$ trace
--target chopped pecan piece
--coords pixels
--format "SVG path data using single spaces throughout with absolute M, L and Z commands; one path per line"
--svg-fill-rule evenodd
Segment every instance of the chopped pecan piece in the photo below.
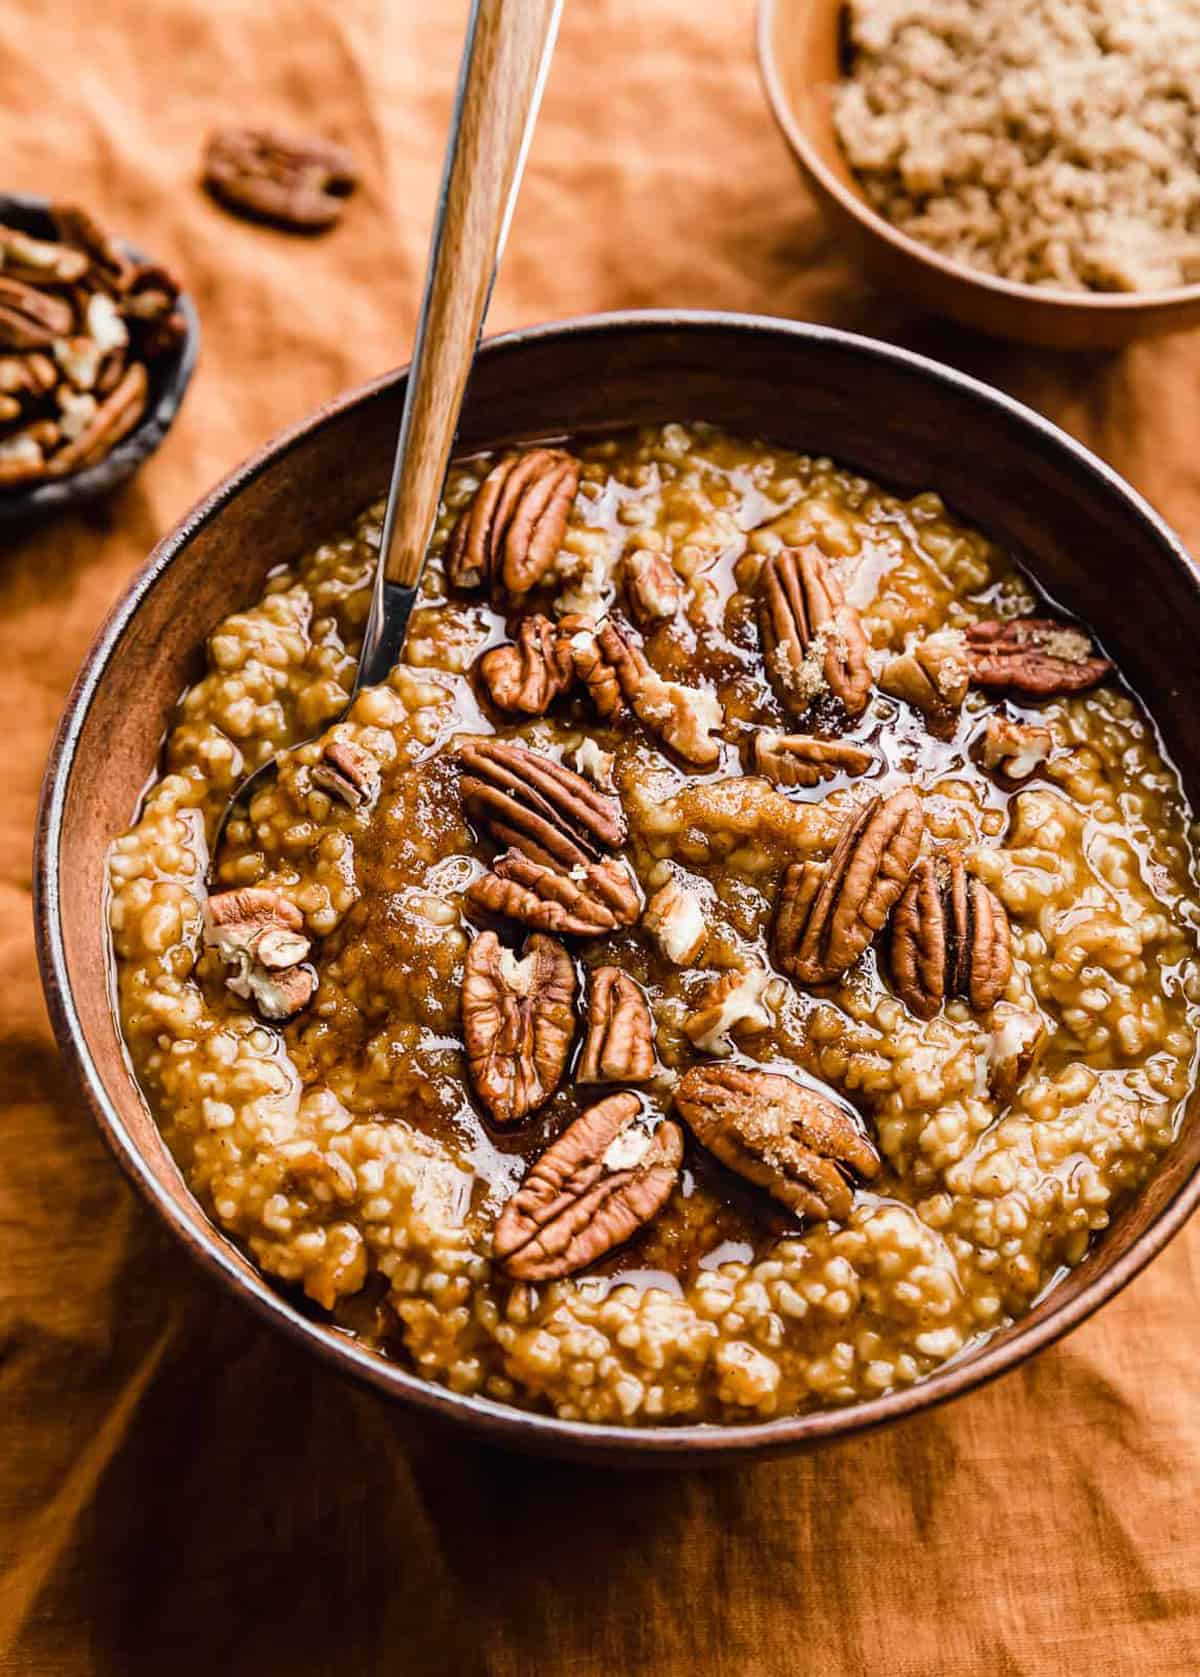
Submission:
M 254 1002 L 262 1016 L 275 1022 L 288 1019 L 308 1004 L 317 986 L 316 973 L 304 963 L 311 949 L 300 910 L 276 888 L 250 887 L 213 894 L 205 904 L 203 940 L 231 970 L 225 984 L 234 994 Z
M 610 618 L 594 629 L 588 619 L 568 618 L 559 626 L 572 652 L 576 674 L 586 686 L 601 718 L 618 722 L 629 710 L 679 756 L 698 767 L 713 767 L 720 759 L 720 743 L 710 737 L 724 722 L 723 709 L 713 693 L 663 680 L 649 664 L 634 631 Z
M 70 335 L 74 328 L 74 313 L 69 302 L 63 298 L 37 289 L 21 280 L 0 277 L 0 346 L 15 351 L 39 350 L 51 347 L 56 339 Z
M 207 141 L 202 175 L 205 186 L 228 209 L 290 229 L 313 232 L 329 227 L 340 218 L 345 200 L 358 184 L 358 168 L 352 155 L 343 147 L 319 137 L 297 138 L 258 128 L 232 127 L 215 131 Z
M 591 973 L 588 1007 L 587 1033 L 576 1074 L 577 1084 L 613 1082 L 642 1083 L 653 1077 L 656 1067 L 654 1027 L 646 997 L 640 986 L 620 968 L 604 965 Z
M 464 744 L 458 753 L 464 770 L 460 785 L 465 812 L 500 844 L 509 845 L 543 865 L 568 869 L 598 859 L 604 849 L 616 849 L 626 840 L 626 826 L 619 802 L 599 792 L 575 772 L 525 747 L 494 739 L 480 739 Z
M 593 737 L 586 735 L 573 752 L 575 768 L 601 790 L 614 791 L 613 771 L 615 762 L 614 754 L 604 751 Z
M 522 596 L 539 583 L 555 563 L 566 532 L 570 511 L 579 483 L 579 461 L 559 449 L 536 448 L 525 452 L 505 455 L 489 472 L 472 502 L 460 515 L 446 548 L 446 576 L 455 587 L 466 589 L 487 586 L 494 595 Z
M 891 969 L 894 988 L 911 1012 L 925 1021 L 933 1017 L 946 999 L 963 998 L 976 1011 L 988 1011 L 1002 994 L 1012 972 L 1011 933 L 1006 911 L 985 883 L 968 874 L 960 851 L 952 850 L 918 859 L 892 918 Z
M 313 784 L 351 808 L 361 807 L 373 801 L 379 790 L 378 766 L 374 757 L 362 747 L 349 740 L 336 739 L 328 742 L 311 774 Z
M 873 764 L 874 756 L 870 749 L 839 740 L 824 740 L 801 734 L 786 735 L 760 730 L 753 739 L 753 764 L 755 771 L 778 785 L 813 787 L 840 774 L 854 777 L 864 774 Z
M 664 956 L 678 966 L 690 966 L 695 962 L 707 941 L 708 926 L 699 897 L 673 874 L 649 899 L 643 919 L 643 927 L 656 941 Z
M 759 966 L 743 970 L 735 969 L 724 974 L 710 985 L 703 994 L 700 1007 L 685 1020 L 684 1029 L 695 1047 L 718 1058 L 730 1055 L 735 1050 L 731 1033 L 736 1029 L 746 1032 L 759 1032 L 772 1024 L 772 1015 L 764 999 L 771 976 Z
M 802 716 L 825 688 L 833 694 L 851 717 L 860 714 L 867 705 L 872 683 L 867 641 L 858 609 L 849 604 L 826 558 L 816 547 L 784 549 L 765 563 L 759 584 L 761 629 L 767 669 L 787 710 Z
M 1023 1079 L 1035 1064 L 1046 1039 L 1046 1026 L 1040 1014 L 1002 1002 L 993 1011 L 991 1034 L 986 1057 L 986 1081 L 994 1098 L 1002 1107 L 1011 1104 Z
M 985 768 L 1002 777 L 1005 782 L 1015 784 L 1031 777 L 1049 756 L 1053 743 L 1051 732 L 1046 727 L 1018 723 L 999 713 L 988 716 L 982 746 L 982 760 Z
M 533 1282 L 556 1279 L 578 1271 L 629 1239 L 656 1215 L 668 1199 L 676 1183 L 683 1154 L 683 1136 L 677 1124 L 663 1119 L 652 1132 L 641 1121 L 641 1102 L 636 1094 L 621 1092 L 610 1095 L 582 1114 L 542 1155 L 500 1215 L 493 1237 L 493 1254 L 511 1278 Z
M 628 555 L 622 566 L 622 580 L 630 614 L 639 625 L 645 628 L 675 617 L 683 597 L 682 586 L 666 554 L 641 548 Z
M 851 1172 L 870 1182 L 880 1170 L 879 1156 L 853 1119 L 830 1097 L 780 1074 L 733 1065 L 694 1067 L 683 1076 L 675 1092 L 676 1109 L 700 1142 L 728 1167 L 764 1189 L 798 1215 L 816 1219 L 846 1219 L 853 1205 Z
M 889 660 L 879 676 L 879 686 L 885 692 L 910 704 L 924 715 L 931 732 L 940 737 L 949 738 L 952 734 L 969 686 L 965 638 L 960 630 L 943 630 L 931 635 Z
M 499 1125 L 522 1120 L 552 1097 L 566 1065 L 575 1028 L 574 1002 L 576 986 L 574 967 L 567 950 L 554 939 L 536 934 L 527 939 L 521 959 L 501 945 L 493 931 L 476 936 L 466 956 L 462 997 L 462 1023 L 468 1070 L 475 1091 Z
M 1054 620 L 1030 617 L 1005 621 L 985 621 L 970 625 L 966 631 L 968 667 L 972 683 L 991 690 L 1015 690 L 1042 698 L 1082 692 L 1103 680 L 1112 670 L 1112 662 L 1098 654 L 1090 637 L 1080 628 Z
M 479 660 L 479 675 L 491 701 L 498 708 L 512 713 L 540 716 L 546 712 L 555 698 L 567 690 L 575 676 L 572 661 L 555 628 L 543 614 L 524 616 L 519 625 L 516 641 L 491 648 Z
M 617 859 L 577 864 L 568 871 L 533 860 L 519 851 L 509 850 L 494 861 L 491 871 L 471 883 L 465 897 L 471 907 L 510 918 L 536 930 L 583 937 L 601 935 L 637 922 L 642 903 L 636 881 L 625 862 Z
M 128 367 L 116 389 L 97 407 L 90 420 L 75 438 L 57 451 L 47 465 L 50 475 L 60 476 L 96 462 L 107 455 L 140 421 L 145 411 L 148 392 L 148 377 L 144 364 L 136 362 Z
M 791 864 L 785 872 L 775 915 L 774 946 L 777 963 L 786 974 L 808 985 L 828 982 L 847 970 L 876 937 L 901 894 L 917 857 L 923 829 L 923 814 L 918 796 L 906 787 L 885 800 L 877 796 L 848 818 L 826 866 L 810 862 Z

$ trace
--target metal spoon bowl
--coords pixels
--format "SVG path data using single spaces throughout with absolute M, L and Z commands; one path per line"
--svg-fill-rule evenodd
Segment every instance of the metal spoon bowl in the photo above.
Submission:
M 437 513 L 466 386 L 514 208 L 557 31 L 562 0 L 472 0 L 425 281 L 381 539 L 379 563 L 350 704 L 362 688 L 382 682 L 400 659 Z M 210 852 L 210 885 L 229 822 L 277 775 L 281 753 L 266 761 L 236 788 L 224 810 Z

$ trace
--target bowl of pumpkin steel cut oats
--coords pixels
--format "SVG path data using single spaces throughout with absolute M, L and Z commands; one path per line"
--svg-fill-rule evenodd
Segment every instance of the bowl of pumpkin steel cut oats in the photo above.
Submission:
M 1200 13 L 1192 0 L 760 0 L 759 58 L 769 102 L 807 182 L 832 225 L 877 280 L 972 327 L 1039 344 L 1090 349 L 1200 322 Z
M 900 350 L 825 329 L 720 315 L 606 316 L 499 338 L 482 349 L 403 662 L 346 710 L 372 582 L 401 374 L 338 401 L 231 476 L 161 544 L 98 640 L 64 717 L 47 776 L 38 851 L 38 922 L 48 999 L 65 1054 L 122 1165 L 208 1271 L 325 1359 L 413 1405 L 531 1449 L 665 1461 L 794 1447 L 905 1415 L 977 1384 L 1055 1338 L 1117 1291 L 1179 1227 L 1200 1194 L 1192 1089 L 1200 1013 L 1199 898 L 1192 839 L 1200 734 L 1188 703 L 1198 586 L 1181 546 L 1143 501 L 1083 448 L 998 392 Z M 210 849 L 229 793 L 276 752 L 281 768 Z

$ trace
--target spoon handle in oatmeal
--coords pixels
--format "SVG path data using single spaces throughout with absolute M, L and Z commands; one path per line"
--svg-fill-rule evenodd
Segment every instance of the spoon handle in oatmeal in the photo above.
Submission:
M 466 40 L 382 536 L 379 569 L 355 687 L 382 681 L 398 658 L 436 516 L 465 389 L 515 202 L 556 33 L 563 0 L 473 0 Z

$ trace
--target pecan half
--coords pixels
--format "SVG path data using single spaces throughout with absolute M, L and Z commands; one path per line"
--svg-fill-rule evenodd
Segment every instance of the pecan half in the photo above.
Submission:
M 780 1074 L 733 1065 L 694 1067 L 683 1076 L 675 1091 L 675 1107 L 700 1142 L 728 1167 L 764 1189 L 798 1215 L 816 1219 L 845 1219 L 851 1211 L 854 1192 L 850 1172 L 869 1182 L 879 1174 L 880 1162 L 876 1151 L 851 1117 L 831 1098 Z
M 119 244 L 86 210 L 74 205 L 54 205 L 52 214 L 60 240 L 85 254 L 89 260 L 89 280 L 116 294 L 123 294 L 129 287 L 139 267 Z
M 53 390 L 58 381 L 58 373 L 52 360 L 46 355 L 36 352 L 0 355 L 0 393 L 38 399 Z
M 675 616 L 683 599 L 683 587 L 666 554 L 641 548 L 628 555 L 621 568 L 624 591 L 630 614 L 639 625 L 647 628 Z
M 311 771 L 312 784 L 351 808 L 358 808 L 373 801 L 379 790 L 378 766 L 375 758 L 362 747 L 348 740 L 330 740 L 324 747 L 320 758 Z
M 970 678 L 975 685 L 993 690 L 1015 690 L 1039 697 L 1051 697 L 1084 691 L 1102 681 L 1114 668 L 1109 660 L 1098 654 L 1090 637 L 1081 629 L 1055 620 L 1030 617 L 1005 621 L 982 621 L 966 628 L 967 656 Z
M 653 1077 L 656 1069 L 654 1025 L 642 987 L 617 966 L 597 967 L 591 974 L 588 1005 L 587 1033 L 576 1073 L 577 1084 L 613 1082 L 642 1083 Z
M 767 669 L 787 710 L 802 716 L 825 688 L 833 694 L 851 717 L 860 714 L 867 704 L 872 683 L 867 640 L 857 608 L 849 604 L 826 558 L 816 547 L 785 548 L 765 563 L 759 583 L 760 621 Z
M 560 1278 L 582 1269 L 628 1239 L 655 1216 L 669 1198 L 677 1180 L 683 1154 L 683 1137 L 678 1125 L 663 1119 L 652 1132 L 642 1124 L 640 1098 L 628 1091 L 610 1095 L 582 1114 L 541 1156 L 502 1211 L 493 1236 L 493 1254 L 511 1278 L 533 1282 Z
M 933 1017 L 947 999 L 962 998 L 976 1011 L 988 1011 L 1000 997 L 1012 973 L 1011 930 L 1003 905 L 983 882 L 968 874 L 960 851 L 950 850 L 918 860 L 894 913 L 891 938 L 891 971 L 894 988 L 911 1012 L 924 1021 Z
M 610 618 L 594 629 L 588 619 L 568 618 L 560 626 L 573 657 L 576 674 L 586 686 L 600 717 L 616 723 L 630 711 L 672 751 L 696 767 L 713 767 L 720 759 L 720 743 L 711 736 L 724 722 L 723 709 L 713 693 L 663 680 L 648 662 L 635 631 Z
M 678 966 L 690 966 L 696 961 L 707 941 L 709 928 L 699 896 L 673 875 L 649 898 L 643 919 L 643 927 L 655 940 L 664 956 Z
M 519 624 L 516 641 L 491 648 L 480 657 L 478 666 L 480 679 L 491 701 L 497 708 L 513 713 L 537 716 L 545 713 L 555 699 L 570 687 L 574 674 L 572 661 L 554 626 L 543 614 L 524 616 Z
M 258 128 L 232 127 L 213 131 L 208 140 L 203 161 L 204 186 L 228 209 L 293 230 L 316 231 L 330 227 L 341 215 L 345 200 L 358 184 L 358 168 L 352 155 L 343 147 L 321 138 L 297 138 Z
M 35 284 L 71 285 L 83 279 L 90 267 L 86 254 L 64 244 L 35 238 L 13 227 L 0 225 L 0 267 L 6 277 Z
M 570 511 L 579 483 L 579 461 L 559 449 L 536 448 L 525 452 L 505 455 L 488 473 L 470 505 L 460 514 L 447 546 L 445 564 L 447 578 L 456 587 L 466 589 L 487 586 L 494 593 L 519 597 L 542 580 L 556 560 L 566 532 Z
M 466 891 L 466 901 L 471 907 L 515 920 L 536 930 L 583 937 L 601 935 L 637 922 L 642 904 L 637 884 L 626 863 L 617 859 L 577 864 L 568 871 L 533 860 L 519 851 L 509 850 L 495 860 L 490 872 L 473 881 Z
M 684 1030 L 697 1049 L 718 1057 L 728 1056 L 735 1050 L 731 1033 L 736 1029 L 752 1034 L 767 1028 L 772 1024 L 772 1014 L 763 997 L 770 982 L 770 975 L 759 966 L 743 970 L 735 969 L 724 974 L 708 987 L 701 998 L 699 1008 L 685 1020 Z
M 469 1075 L 474 1090 L 499 1125 L 520 1121 L 551 1098 L 566 1066 L 575 1027 L 574 1001 L 576 986 L 574 967 L 567 950 L 555 940 L 536 933 L 527 940 L 520 960 L 489 931 L 476 936 L 466 955 L 462 996 L 462 1026 Z
M 262 1016 L 275 1022 L 288 1019 L 308 1004 L 317 986 L 316 973 L 305 963 L 310 947 L 300 910 L 276 888 L 249 887 L 213 894 L 205 903 L 203 941 L 231 969 L 225 985 L 236 995 L 254 1002 Z
M 901 894 L 918 855 L 923 827 L 923 814 L 918 796 L 906 787 L 885 800 L 877 795 L 847 819 L 827 864 L 795 863 L 786 868 L 777 904 L 774 928 L 774 951 L 781 970 L 804 983 L 823 984 L 845 972 L 876 937 Z
M 458 753 L 463 769 L 460 785 L 465 813 L 502 845 L 510 845 L 543 865 L 569 868 L 598 859 L 604 849 L 617 849 L 628 836 L 620 802 L 601 793 L 573 771 L 525 747 L 494 739 L 481 739 L 464 744 Z
M 988 716 L 983 739 L 981 757 L 985 768 L 1001 777 L 1006 783 L 1015 784 L 1029 779 L 1048 758 L 1053 745 L 1052 733 L 1046 727 L 1018 723 L 998 713 Z
M 0 277 L 0 347 L 18 351 L 43 349 L 52 346 L 55 340 L 69 335 L 74 329 L 75 319 L 71 304 L 62 298 L 37 289 L 21 280 Z
M 109 454 L 116 445 L 137 426 L 145 411 L 148 392 L 148 378 L 145 366 L 139 361 L 128 367 L 116 389 L 98 406 L 90 420 L 77 436 L 54 454 L 48 465 L 49 474 L 58 476 L 95 463 Z
M 875 755 L 868 749 L 845 741 L 825 740 L 802 734 L 785 735 L 761 729 L 753 738 L 753 769 L 777 785 L 813 787 L 840 774 L 854 777 L 864 774 L 873 764 Z
M 946 739 L 952 734 L 969 686 L 965 636 L 959 630 L 944 630 L 931 635 L 889 660 L 880 673 L 878 684 L 883 691 L 910 704 L 924 715 L 931 732 Z

